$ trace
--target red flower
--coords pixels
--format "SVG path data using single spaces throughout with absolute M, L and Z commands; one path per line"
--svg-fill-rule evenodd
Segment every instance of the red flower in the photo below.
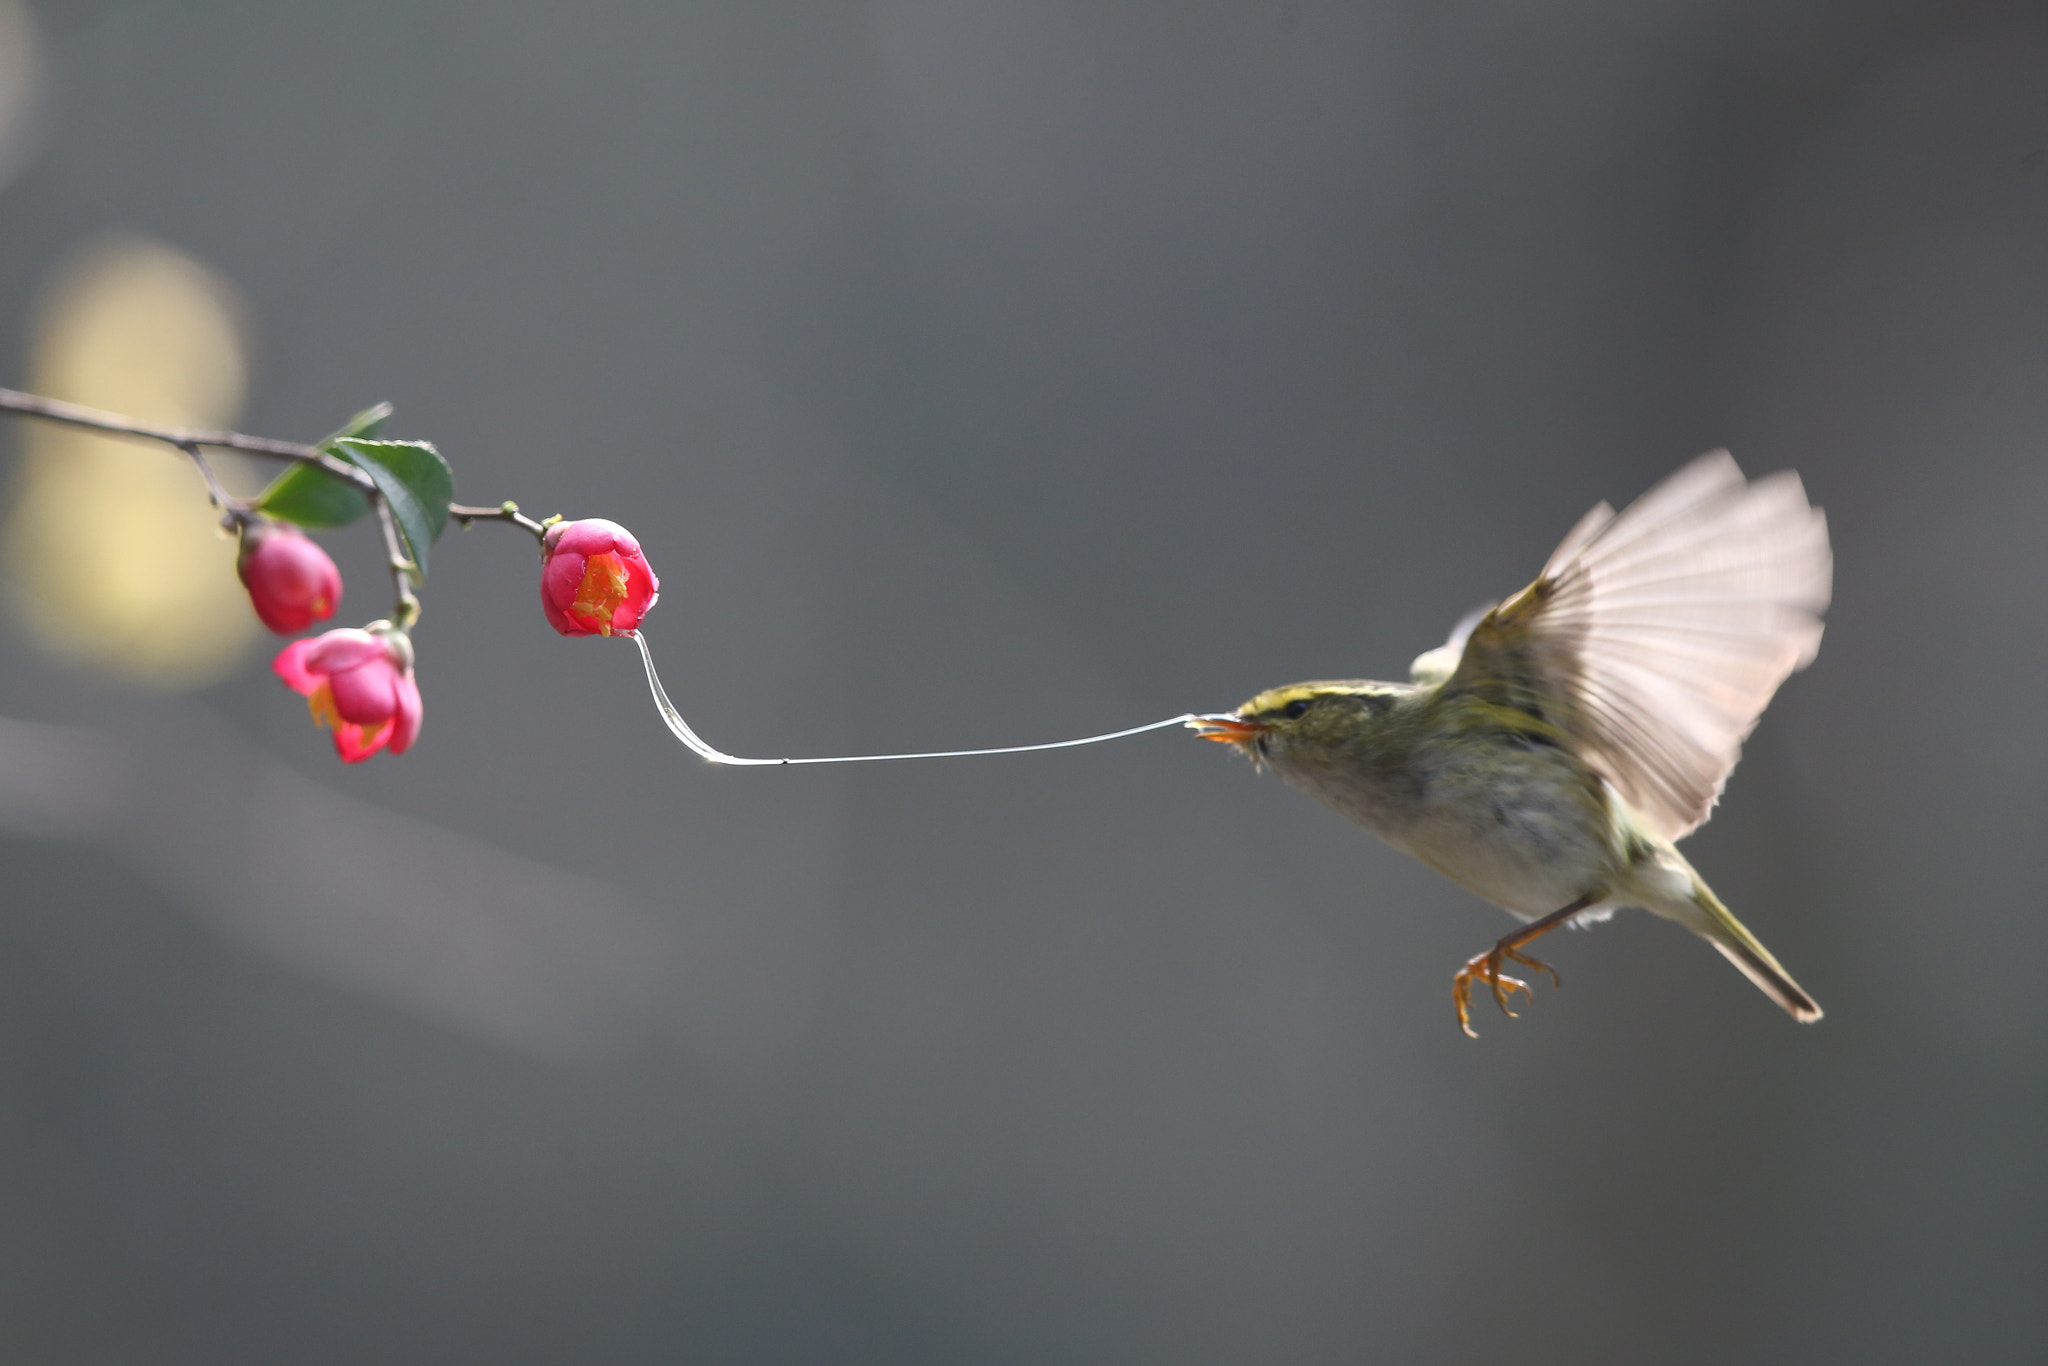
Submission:
M 422 699 L 413 674 L 413 652 L 407 635 L 378 622 L 370 629 L 343 628 L 288 644 L 274 660 L 273 669 L 288 686 L 306 697 L 316 723 L 333 729 L 336 751 L 345 762 L 358 763 L 387 748 L 395 755 L 404 753 L 416 739 L 422 720 Z
M 659 582 L 646 561 L 637 540 L 621 526 L 607 520 L 593 519 L 555 524 L 546 531 L 543 542 L 542 607 L 548 623 L 564 636 L 611 635 L 635 630 L 657 599 Z
M 278 634 L 293 635 L 318 621 L 331 618 L 341 601 L 343 590 L 340 573 L 327 553 L 294 526 L 258 520 L 245 525 L 236 569 L 264 626 Z

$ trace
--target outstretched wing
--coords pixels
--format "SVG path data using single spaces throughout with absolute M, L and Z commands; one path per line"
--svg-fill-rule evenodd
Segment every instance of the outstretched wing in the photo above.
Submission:
M 1617 516 L 1604 503 L 1585 516 L 1557 549 L 1537 581 L 1485 616 L 1473 630 L 1446 688 L 1535 714 L 1562 729 L 1658 835 L 1674 840 L 1704 822 L 1759 715 L 1784 679 L 1814 658 L 1831 592 L 1832 560 L 1823 514 L 1809 505 L 1797 475 L 1787 470 L 1749 483 L 1726 451 L 1713 451 L 1684 466 Z
M 1447 681 L 1457 669 L 1467 642 L 1473 631 L 1498 605 L 1490 602 L 1464 615 L 1452 629 L 1446 643 L 1418 656 L 1411 664 L 1411 682 L 1418 687 L 1430 687 Z

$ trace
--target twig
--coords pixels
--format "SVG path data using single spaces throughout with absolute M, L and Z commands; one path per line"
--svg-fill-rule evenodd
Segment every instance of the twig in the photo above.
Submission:
M 382 531 L 395 592 L 393 623 L 401 630 L 409 630 L 416 622 L 420 614 L 420 604 L 412 589 L 413 576 L 417 573 L 417 565 L 406 553 L 388 502 L 379 495 L 375 500 L 375 509 Z
M 307 445 L 225 431 L 155 426 L 101 410 L 0 387 L 0 409 L 115 434 L 166 443 L 192 454 L 195 447 L 213 447 L 313 465 L 354 485 L 373 497 L 377 494 L 375 483 L 365 471 Z
M 420 575 L 416 562 L 409 556 L 387 499 L 366 471 L 313 446 L 232 432 L 151 425 L 121 415 L 12 389 L 0 388 L 0 412 L 12 412 L 112 434 L 168 444 L 187 454 L 206 483 L 211 501 L 224 513 L 224 524 L 234 527 L 248 522 L 255 511 L 250 502 L 229 495 L 205 457 L 203 448 L 211 447 L 314 466 L 356 487 L 367 497 L 379 521 L 395 591 L 394 624 L 407 630 L 417 621 L 422 607 L 413 589 Z M 477 521 L 493 520 L 515 525 L 542 540 L 553 517 L 542 523 L 522 514 L 515 503 L 507 501 L 494 508 L 449 504 L 449 515 L 466 527 Z
M 170 444 L 190 457 L 207 484 L 210 497 L 233 525 L 249 520 L 250 505 L 227 494 L 204 457 L 202 447 L 212 447 L 312 465 L 358 487 L 369 500 L 381 525 L 395 591 L 393 622 L 401 629 L 409 629 L 419 618 L 420 605 L 411 585 L 418 568 L 405 551 L 388 502 L 367 472 L 311 446 L 230 432 L 155 426 L 101 410 L 0 387 L 0 409 L 105 432 Z
M 540 540 L 544 539 L 548 522 L 537 521 L 521 513 L 516 503 L 508 500 L 495 508 L 473 507 L 450 503 L 449 514 L 466 529 L 476 521 L 498 520 L 521 527 Z M 551 517 L 548 521 L 559 520 Z
M 232 531 L 237 530 L 250 519 L 250 504 L 229 494 L 206 459 L 200 446 L 195 443 L 181 443 L 180 448 L 188 455 L 207 486 L 212 504 L 223 513 L 222 525 Z

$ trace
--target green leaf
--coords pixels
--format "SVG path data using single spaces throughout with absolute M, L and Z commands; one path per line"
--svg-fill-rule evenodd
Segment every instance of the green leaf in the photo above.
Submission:
M 257 497 L 256 506 L 270 516 L 305 527 L 330 528 L 346 525 L 368 514 L 371 505 L 359 487 L 310 465 L 293 463 Z M 344 439 L 376 437 L 393 410 L 389 403 L 381 403 L 356 414 L 342 428 L 316 444 L 319 450 L 345 458 L 334 443 Z
M 369 513 L 370 505 L 363 491 L 342 478 L 311 465 L 295 463 L 268 486 L 256 501 L 256 506 L 270 516 L 305 527 L 328 528 L 343 526 Z
M 333 442 L 334 451 L 369 473 L 389 505 L 410 556 L 425 578 L 429 549 L 448 521 L 448 507 L 454 488 L 451 468 L 430 443 L 364 440 L 342 437 Z
M 336 443 L 344 439 L 374 439 L 380 436 L 385 422 L 394 413 L 393 405 L 388 402 L 380 402 L 372 407 L 357 413 L 340 429 L 316 444 L 320 449 L 332 451 Z

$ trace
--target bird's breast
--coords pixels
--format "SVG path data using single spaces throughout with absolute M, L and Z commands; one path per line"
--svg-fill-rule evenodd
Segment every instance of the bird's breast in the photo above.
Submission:
M 1419 745 L 1398 753 L 1379 751 L 1294 763 L 1275 757 L 1274 768 L 1289 782 L 1486 899 L 1524 917 L 1541 916 L 1611 882 L 1621 861 L 1612 811 L 1599 779 L 1569 752 L 1557 746 L 1466 736 L 1444 745 Z

